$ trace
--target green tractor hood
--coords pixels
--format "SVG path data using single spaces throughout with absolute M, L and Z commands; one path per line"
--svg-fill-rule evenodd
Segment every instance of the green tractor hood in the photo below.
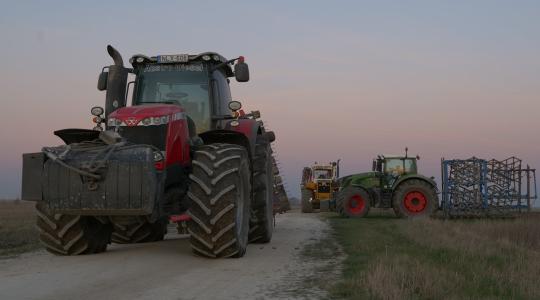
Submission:
M 365 188 L 376 187 L 379 183 L 379 177 L 381 173 L 373 171 L 369 172 L 366 172 L 354 174 L 340 178 L 339 180 L 339 184 L 341 188 L 348 186 L 361 186 Z

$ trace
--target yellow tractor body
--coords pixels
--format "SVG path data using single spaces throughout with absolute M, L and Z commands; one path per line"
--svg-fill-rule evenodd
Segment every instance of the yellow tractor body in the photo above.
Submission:
M 329 211 L 333 206 L 332 204 L 334 192 L 339 188 L 337 184 L 337 179 L 339 176 L 339 160 L 336 162 L 332 162 L 328 164 L 318 164 L 316 163 L 310 167 L 304 167 L 301 186 L 302 204 L 302 212 L 306 213 L 313 212 L 314 209 L 319 209 L 322 211 Z

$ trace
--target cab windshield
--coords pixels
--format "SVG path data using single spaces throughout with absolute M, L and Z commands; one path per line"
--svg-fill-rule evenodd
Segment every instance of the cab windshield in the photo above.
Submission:
M 211 125 L 211 110 L 209 98 L 209 76 L 204 64 L 177 64 L 175 65 L 157 64 L 144 66 L 138 73 L 136 84 L 136 91 L 133 105 L 139 105 L 153 103 L 159 103 L 176 104 L 182 106 L 188 115 L 194 122 L 198 133 L 209 130 Z
M 331 179 L 331 170 L 319 169 L 315 169 L 314 172 L 314 179 Z
M 415 171 L 414 168 L 413 160 L 411 159 L 406 159 L 395 158 L 391 159 L 386 159 L 385 162 L 385 173 L 389 173 L 395 175 L 401 175 L 405 173 L 412 173 Z

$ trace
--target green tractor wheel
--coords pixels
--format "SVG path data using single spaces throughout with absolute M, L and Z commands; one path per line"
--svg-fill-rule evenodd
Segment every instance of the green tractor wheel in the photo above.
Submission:
M 398 217 L 409 218 L 429 217 L 434 213 L 438 206 L 437 194 L 435 188 L 430 184 L 422 180 L 412 179 L 400 184 L 395 190 L 392 203 L 393 209 L 395 213 Z
M 359 218 L 364 217 L 368 214 L 370 207 L 370 198 L 368 193 L 364 189 L 356 187 L 349 186 L 340 191 L 337 197 L 336 202 L 336 209 L 342 216 L 354 218 Z

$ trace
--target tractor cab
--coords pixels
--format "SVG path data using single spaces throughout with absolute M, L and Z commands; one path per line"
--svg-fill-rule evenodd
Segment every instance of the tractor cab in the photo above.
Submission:
M 129 91 L 132 84 L 132 106 L 144 106 L 158 107 L 164 105 L 174 105 L 182 108 L 176 112 L 186 114 L 192 132 L 201 133 L 215 129 L 221 129 L 220 121 L 232 115 L 228 104 L 232 101 L 228 78 L 234 76 L 238 82 L 249 82 L 249 69 L 242 56 L 229 60 L 214 52 L 206 52 L 195 55 L 184 54 L 168 55 L 161 55 L 149 57 L 141 54 L 135 55 L 129 60 L 133 67 L 127 71 L 135 75 L 135 79 L 127 85 Z M 122 122 L 113 117 L 109 118 L 110 113 L 126 105 L 128 95 L 124 93 L 107 102 L 105 112 L 108 120 L 107 127 L 111 128 Z M 119 80 L 110 80 L 111 75 L 116 75 L 110 66 L 108 71 L 103 71 L 98 82 L 98 89 L 110 91 L 108 84 L 117 84 Z M 235 62 L 234 73 L 230 65 Z
M 135 55 L 130 60 L 136 77 L 132 95 L 132 105 L 161 104 L 171 104 L 181 106 L 187 115 L 193 122 L 197 133 L 205 132 L 217 127 L 216 122 L 219 116 L 230 115 L 229 104 L 232 101 L 228 77 L 235 76 L 238 82 L 245 82 L 249 80 L 249 73 L 243 57 L 231 60 L 227 60 L 222 56 L 212 51 L 196 55 L 181 54 L 177 55 L 160 55 L 150 58 L 143 55 Z M 237 60 L 236 72 L 233 71 L 229 64 Z M 242 66 L 240 73 L 237 66 Z
M 400 178 L 406 175 L 413 175 L 417 174 L 417 161 L 419 158 L 418 156 L 414 157 L 410 157 L 406 154 L 405 156 L 401 155 L 380 155 L 375 159 L 373 161 L 373 171 L 377 172 L 381 180 L 381 186 L 386 187 L 384 186 L 390 187 Z
M 315 182 L 323 180 L 330 180 L 334 178 L 335 176 L 332 166 L 315 166 L 313 169 L 313 178 Z
M 399 156 L 392 156 L 384 155 L 378 157 L 374 162 L 374 167 L 373 171 L 377 171 L 385 174 L 386 175 L 398 176 L 408 174 L 417 174 L 417 159 L 415 158 Z

